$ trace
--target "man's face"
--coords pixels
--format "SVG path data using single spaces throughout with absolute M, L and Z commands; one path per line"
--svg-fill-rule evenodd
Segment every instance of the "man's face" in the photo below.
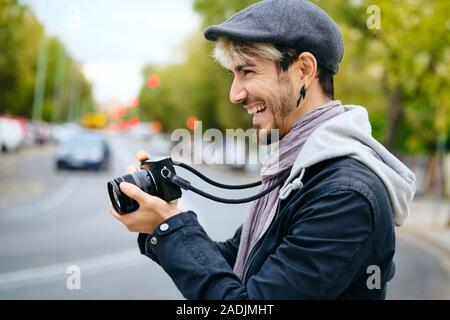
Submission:
M 258 57 L 249 57 L 243 65 L 235 66 L 235 70 L 231 70 L 234 76 L 234 80 L 230 90 L 230 101 L 234 103 L 241 103 L 252 117 L 253 127 L 257 129 L 259 139 L 270 137 L 270 130 L 278 128 L 280 137 L 282 137 L 290 130 L 287 119 L 294 107 L 295 103 L 293 85 L 289 69 L 285 72 L 282 71 L 278 72 L 275 63 L 271 60 Z

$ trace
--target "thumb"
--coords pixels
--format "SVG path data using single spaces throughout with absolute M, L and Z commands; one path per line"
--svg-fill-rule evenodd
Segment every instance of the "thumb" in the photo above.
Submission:
M 122 192 L 123 192 L 128 196 L 133 199 L 139 202 L 143 201 L 143 200 L 149 195 L 140 189 L 140 188 L 133 184 L 125 182 L 121 182 L 119 186 Z

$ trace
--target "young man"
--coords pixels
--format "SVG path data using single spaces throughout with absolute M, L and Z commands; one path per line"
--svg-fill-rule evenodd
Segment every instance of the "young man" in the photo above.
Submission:
M 212 242 L 198 222 L 194 212 L 179 212 L 175 202 L 169 203 L 145 193 L 133 185 L 121 183 L 121 190 L 141 204 L 138 211 L 120 217 L 112 208 L 111 213 L 127 226 L 130 231 L 139 232 L 138 242 L 142 253 L 159 263 L 171 277 L 183 295 L 189 299 L 385 299 L 386 284 L 395 274 L 393 259 L 395 248 L 394 224 L 401 225 L 408 214 L 408 204 L 414 196 L 414 174 L 372 137 L 367 111 L 360 106 L 344 106 L 334 99 L 333 76 L 343 55 L 343 42 L 337 26 L 327 14 L 310 2 L 298 0 L 267 0 L 248 7 L 221 24 L 206 29 L 205 38 L 216 41 L 215 58 L 235 76 L 230 91 L 230 100 L 243 106 L 253 117 L 253 126 L 259 129 L 279 129 L 279 161 L 267 161 L 261 172 L 264 189 L 276 182 L 280 175 L 290 170 L 289 177 L 283 185 L 255 202 L 245 222 L 231 239 L 223 243 Z M 137 159 L 143 160 L 149 156 L 142 152 Z

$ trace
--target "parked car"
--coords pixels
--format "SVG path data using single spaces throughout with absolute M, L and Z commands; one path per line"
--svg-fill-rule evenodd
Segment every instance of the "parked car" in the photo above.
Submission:
M 10 118 L 0 117 L 0 151 L 2 152 L 15 151 L 20 147 L 24 140 L 24 134 L 22 128 L 20 124 L 17 120 Z
M 149 124 L 140 123 L 142 124 L 136 125 L 138 126 L 130 127 L 129 129 L 126 133 L 126 135 L 133 139 L 138 140 L 140 140 L 146 142 L 150 140 L 151 140 L 154 135 L 154 133 L 151 128 Z
M 157 133 L 159 134 L 154 134 L 150 139 L 148 143 L 148 150 L 151 150 L 152 154 L 156 156 L 166 157 L 167 156 L 171 156 L 171 155 L 173 144 L 171 141 L 169 136 L 161 134 Z
M 58 169 L 69 168 L 80 169 L 107 170 L 110 164 L 110 147 L 105 137 L 98 133 L 94 132 L 81 132 L 73 136 L 69 139 L 60 143 L 57 150 L 56 159 L 56 166 Z
M 57 143 L 61 143 L 71 139 L 72 137 L 82 131 L 81 127 L 78 124 L 74 123 L 67 123 L 63 124 L 56 124 L 51 127 L 51 140 Z
M 51 128 L 50 130 L 50 125 L 42 121 L 34 121 L 30 123 L 30 124 L 33 130 L 35 139 L 35 143 L 40 144 L 44 144 L 48 142 L 49 142 L 50 138 Z
M 13 116 L 15 117 L 10 117 L 10 119 L 16 121 L 20 126 L 22 133 L 22 140 L 21 145 L 28 147 L 32 146 L 35 142 L 35 138 L 33 130 L 28 119 L 24 117 L 18 116 Z
M 230 169 L 238 171 L 245 170 L 246 162 L 246 145 L 244 141 L 237 139 L 227 139 L 225 143 L 225 151 L 224 149 L 226 163 Z

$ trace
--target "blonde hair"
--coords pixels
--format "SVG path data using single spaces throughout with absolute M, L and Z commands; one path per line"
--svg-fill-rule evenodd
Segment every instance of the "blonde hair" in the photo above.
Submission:
M 217 41 L 213 52 L 213 56 L 216 61 L 225 68 L 231 70 L 238 65 L 245 64 L 245 61 L 252 60 L 252 56 L 257 56 L 271 60 L 275 62 L 280 61 L 283 57 L 282 53 L 273 45 L 268 43 L 253 43 L 237 42 L 225 37 L 219 37 Z

